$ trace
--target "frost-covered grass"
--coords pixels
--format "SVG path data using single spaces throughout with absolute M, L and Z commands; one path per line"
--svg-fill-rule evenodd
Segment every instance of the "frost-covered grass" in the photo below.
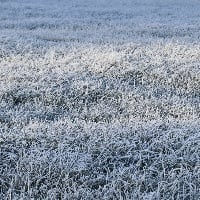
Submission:
M 121 199 L 133 199 L 196 200 L 200 198 L 200 55 L 200 17 L 199 13 L 200 4 L 197 0 L 185 1 L 155 1 L 151 0 L 109 1 L 75 0 L 71 2 L 66 1 L 40 0 L 33 1 L 25 0 L 0 0 L 0 199 Z

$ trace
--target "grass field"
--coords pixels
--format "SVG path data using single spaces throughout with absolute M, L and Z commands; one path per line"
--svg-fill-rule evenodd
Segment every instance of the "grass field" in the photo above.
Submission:
M 200 35 L 200 2 L 196 0 L 187 1 L 119 0 L 87 0 L 59 1 L 47 0 L 0 0 L 0 199 L 4 200 L 33 199 L 56 199 L 77 200 L 82 199 L 129 200 L 198 200 L 200 196 Z

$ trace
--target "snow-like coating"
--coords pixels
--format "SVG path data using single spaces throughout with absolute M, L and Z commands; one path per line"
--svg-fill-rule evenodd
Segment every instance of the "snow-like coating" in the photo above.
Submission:
M 161 199 L 167 200 L 180 199 L 196 200 L 200 198 L 200 37 L 200 0 L 165 0 L 71 0 L 0 0 L 0 199 L 124 199 L 142 199 L 146 200 Z

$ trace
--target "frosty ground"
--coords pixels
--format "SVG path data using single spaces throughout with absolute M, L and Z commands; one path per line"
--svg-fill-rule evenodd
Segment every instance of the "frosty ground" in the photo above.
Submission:
M 198 0 L 183 1 L 135 0 L 89 0 L 58 1 L 48 0 L 0 0 L 0 199 L 124 199 L 167 199 L 181 199 L 196 200 L 200 198 L 200 54 L 200 4 Z

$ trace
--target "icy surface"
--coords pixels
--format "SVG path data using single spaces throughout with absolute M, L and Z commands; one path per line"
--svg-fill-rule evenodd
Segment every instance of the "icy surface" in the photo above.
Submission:
M 0 199 L 147 199 L 189 199 L 196 200 L 200 198 L 200 42 L 200 1 L 172 0 L 163 1 L 157 0 L 77 0 L 70 1 L 57 0 L 0 0 Z

